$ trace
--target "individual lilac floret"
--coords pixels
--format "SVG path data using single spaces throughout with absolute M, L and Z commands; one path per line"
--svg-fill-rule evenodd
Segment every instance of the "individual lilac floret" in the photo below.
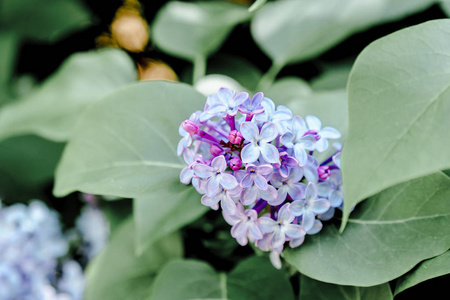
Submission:
M 290 212 L 295 216 L 301 216 L 302 218 L 301 224 L 306 231 L 308 231 L 313 227 L 316 215 L 318 214 L 325 213 L 329 209 L 330 205 L 329 201 L 326 199 L 318 197 L 317 188 L 314 183 L 309 183 L 306 189 L 305 194 L 305 200 L 297 200 L 292 203 L 289 208 Z
M 292 148 L 295 156 L 301 166 L 303 166 L 307 163 L 308 157 L 306 150 L 313 151 L 315 148 L 316 139 L 315 136 L 311 134 L 307 134 L 308 130 L 304 121 L 301 117 L 297 116 L 293 118 L 291 125 L 291 131 L 286 133 L 282 135 L 280 139 L 284 146 L 288 148 Z
M 297 167 L 292 169 L 288 177 L 286 179 L 279 174 L 274 174 L 271 180 L 271 184 L 278 189 L 278 197 L 275 205 L 279 205 L 286 200 L 288 194 L 292 199 L 298 199 L 302 198 L 305 192 L 305 188 L 306 188 L 305 184 L 299 182 L 303 176 L 303 170 L 299 167 Z
M 279 162 L 279 153 L 276 147 L 270 144 L 278 135 L 278 131 L 276 125 L 273 123 L 269 122 L 263 125 L 260 133 L 258 128 L 255 123 L 243 122 L 240 129 L 242 135 L 248 144 L 242 149 L 241 156 L 243 163 L 252 163 L 256 161 L 261 155 L 264 159 L 266 161 L 270 163 L 275 163 Z
M 323 152 L 328 149 L 329 144 L 328 139 L 337 139 L 341 137 L 341 133 L 336 129 L 332 127 L 328 126 L 321 128 L 322 124 L 319 118 L 309 115 L 305 117 L 309 130 L 313 130 L 316 131 L 319 138 L 316 143 L 316 148 L 319 152 Z
M 227 88 L 220 88 L 217 94 L 215 94 L 208 96 L 207 103 L 205 107 L 205 112 L 212 117 L 217 116 L 221 117 L 227 115 L 231 116 L 235 116 L 238 110 L 238 107 L 250 96 L 245 92 L 241 92 L 237 93 Z M 203 114 L 200 120 L 204 119 Z
M 240 182 L 244 189 L 241 195 L 241 200 L 242 204 L 246 205 L 250 205 L 254 203 L 257 199 L 262 199 L 267 201 L 271 205 L 277 205 L 276 201 L 278 194 L 276 189 L 272 186 L 267 184 L 267 180 L 266 177 L 270 175 L 273 169 L 270 165 L 262 165 L 256 166 L 252 164 L 248 164 L 247 171 L 239 171 L 235 173 L 236 179 Z M 258 167 L 262 167 L 258 171 L 257 170 Z M 258 184 L 255 184 L 257 180 Z M 265 184 L 262 182 L 266 182 Z
M 328 198 L 331 206 L 334 207 L 338 207 L 342 204 L 343 200 L 343 187 L 341 173 L 339 170 L 332 170 L 330 175 L 326 181 L 318 184 L 318 193 L 320 196 Z
M 267 179 L 263 176 L 268 176 L 273 170 L 272 166 L 268 164 L 259 165 L 257 166 L 253 164 L 247 164 L 246 169 L 246 174 L 242 179 L 240 183 L 240 184 L 243 188 L 247 188 L 252 185 L 253 181 L 257 187 L 262 190 L 266 190 L 268 188 Z
M 296 167 L 299 165 L 297 160 L 286 152 L 281 152 L 280 155 L 280 162 L 274 165 L 277 169 L 277 170 L 282 177 L 288 177 L 291 169 Z
M 215 210 L 219 209 L 218 208 L 218 203 L 220 202 L 222 209 L 228 214 L 233 216 L 236 212 L 236 202 L 232 199 L 239 196 L 242 190 L 241 186 L 237 186 L 231 190 L 221 188 L 220 191 L 211 197 L 204 195 L 201 200 L 202 204 L 210 207 Z
M 214 158 L 210 166 L 202 164 L 197 164 L 193 167 L 195 175 L 204 178 L 208 178 L 205 185 L 205 192 L 208 197 L 212 197 L 219 191 L 220 185 L 225 189 L 234 189 L 238 184 L 235 177 L 230 174 L 224 172 L 227 167 L 227 164 L 224 155 Z
M 230 215 L 225 211 L 223 211 L 224 218 L 229 224 L 233 226 L 231 230 L 231 235 L 238 240 L 239 243 L 244 246 L 248 243 L 248 238 L 252 241 L 258 240 L 264 238 L 257 224 L 257 212 L 252 209 L 248 209 L 244 210 L 243 204 L 237 203 L 237 209 L 235 215 Z
M 264 97 L 261 103 L 264 109 L 264 113 L 259 114 L 255 116 L 256 121 L 263 122 L 272 122 L 277 125 L 278 131 L 279 129 L 279 134 L 284 134 L 287 130 L 293 115 L 292 111 L 283 105 L 279 105 L 275 110 L 275 104 L 270 98 Z
M 233 144 L 239 145 L 242 141 L 243 139 L 242 135 L 239 131 L 235 130 L 231 130 L 228 136 L 229 141 Z
M 254 95 L 252 99 L 248 98 L 247 99 L 244 103 L 239 106 L 239 110 L 242 114 L 246 114 L 246 121 L 251 121 L 254 115 L 260 114 L 264 112 L 264 108 L 261 104 L 262 101 L 264 97 L 263 93 L 259 92 Z
M 305 235 L 305 230 L 300 226 L 296 224 L 291 224 L 295 217 L 290 213 L 289 208 L 290 204 L 288 203 L 279 209 L 277 221 L 267 217 L 261 217 L 258 221 L 258 225 L 261 231 L 265 233 L 273 233 L 271 240 L 271 247 L 276 248 L 282 246 L 286 240 L 286 236 L 293 239 L 299 239 Z

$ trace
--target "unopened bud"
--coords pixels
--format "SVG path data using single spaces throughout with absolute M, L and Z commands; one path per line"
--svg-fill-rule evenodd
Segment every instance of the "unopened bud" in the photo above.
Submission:
M 315 130 L 308 130 L 303 136 L 309 135 L 313 135 L 315 138 L 317 142 L 320 138 L 321 138 L 319 134 L 318 136 L 318 132 Z
M 327 166 L 319 166 L 318 169 L 317 168 L 319 178 L 324 180 L 328 178 L 330 176 L 331 172 L 329 167 Z
M 182 128 L 187 132 L 192 135 L 196 135 L 199 130 L 199 126 L 194 121 L 190 120 L 185 120 L 182 124 Z
M 240 132 L 236 130 L 231 130 L 233 131 L 230 131 L 228 138 L 231 143 L 236 145 L 241 143 L 243 139 L 243 138 Z
M 242 164 L 241 160 L 237 157 L 232 158 L 229 162 L 230 168 L 234 171 L 236 171 L 240 169 Z
M 210 150 L 211 154 L 215 157 L 221 155 L 223 153 L 223 149 L 220 147 L 214 144 L 211 144 L 210 146 Z

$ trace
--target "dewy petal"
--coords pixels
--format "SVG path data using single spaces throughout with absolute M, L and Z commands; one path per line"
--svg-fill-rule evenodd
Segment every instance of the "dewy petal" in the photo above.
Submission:
M 320 119 L 315 116 L 311 115 L 307 115 L 305 118 L 309 129 L 311 130 L 320 131 L 322 124 L 320 120 Z
M 243 163 L 252 163 L 259 159 L 260 153 L 260 147 L 256 147 L 253 143 L 250 143 L 243 148 L 241 154 L 241 159 Z
M 221 206 L 224 211 L 228 214 L 231 215 L 235 215 L 237 211 L 236 205 L 234 201 L 228 196 L 224 196 L 226 197 L 222 197 Z
M 276 230 L 275 229 L 273 236 L 272 235 L 271 245 L 274 249 L 283 245 L 286 239 L 286 237 L 284 231 L 280 229 Z
M 321 198 L 319 198 L 311 204 L 310 209 L 316 214 L 320 214 L 324 213 L 328 210 L 330 206 L 330 202 L 328 200 Z
M 341 137 L 341 134 L 336 128 L 327 126 L 328 127 L 325 127 L 321 130 L 320 131 L 319 135 L 322 137 L 329 139 L 337 139 Z
M 271 233 L 278 229 L 278 223 L 271 219 L 267 217 L 262 217 L 258 219 L 257 224 L 259 229 L 264 233 Z
M 236 188 L 238 185 L 238 183 L 236 179 L 233 175 L 226 173 L 222 173 L 219 175 L 216 176 L 219 178 L 219 181 L 223 188 L 230 190 Z
M 285 227 L 285 232 L 286 236 L 291 237 L 289 238 L 297 239 L 302 237 L 306 234 L 302 227 L 296 224 L 286 224 Z
M 273 122 L 269 122 L 265 124 L 264 124 L 262 128 L 261 127 L 260 140 L 261 142 L 265 142 L 269 143 L 275 139 L 278 135 L 279 132 L 277 127 L 276 124 L 272 123 Z
M 211 167 L 215 170 L 220 170 L 218 171 L 222 172 L 226 169 L 227 165 L 225 158 L 223 155 L 221 155 L 214 158 L 211 163 Z
M 264 160 L 270 163 L 278 163 L 279 161 L 279 153 L 277 149 L 274 145 L 268 144 L 266 144 L 260 147 L 261 156 L 262 155 L 264 159 Z
M 220 186 L 219 184 L 219 180 L 218 176 L 213 176 L 209 178 L 205 185 L 205 191 L 207 196 L 210 197 L 214 196 L 218 191 Z
M 193 167 L 194 174 L 199 177 L 203 178 L 207 178 L 212 176 L 214 173 L 214 169 L 204 164 L 195 164 Z
M 259 137 L 259 130 L 255 123 L 248 122 L 243 122 L 240 127 L 240 131 L 242 136 L 243 136 L 246 141 L 253 142 Z
M 254 182 L 257 187 L 262 190 L 266 190 L 268 187 L 267 181 L 263 176 L 256 174 L 253 179 L 254 179 Z

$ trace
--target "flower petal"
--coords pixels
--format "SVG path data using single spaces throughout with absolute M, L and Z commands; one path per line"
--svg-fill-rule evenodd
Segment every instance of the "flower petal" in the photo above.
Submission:
M 322 124 L 320 120 L 320 119 L 315 116 L 311 115 L 307 115 L 305 118 L 309 129 L 312 130 L 320 131 Z
M 260 151 L 261 147 L 254 147 L 256 146 L 252 143 L 250 143 L 243 148 L 241 154 L 241 159 L 243 163 L 252 163 L 256 161 L 259 157 L 260 155 Z
M 266 190 L 268 187 L 267 181 L 263 176 L 256 174 L 253 178 L 256 186 L 260 189 L 262 190 Z
M 225 158 L 223 155 L 221 155 L 214 158 L 211 163 L 211 167 L 215 170 L 214 171 L 218 170 L 221 172 L 222 172 L 226 169 L 227 165 Z
M 304 213 L 305 209 L 305 205 L 306 205 L 305 201 L 301 200 L 297 200 L 293 202 L 292 202 L 290 206 L 289 207 L 290 212 L 295 216 L 300 216 Z
M 263 237 L 262 233 L 258 227 L 255 223 L 251 222 L 248 226 L 248 231 L 250 235 L 254 238 L 258 240 L 258 239 L 262 239 Z
M 295 224 L 286 224 L 285 227 L 285 235 L 291 238 L 296 239 L 303 237 L 306 233 L 303 228 L 299 225 Z
M 305 194 L 305 201 L 308 202 L 315 200 L 317 197 L 317 188 L 315 184 L 313 183 L 309 183 L 306 189 Z
M 254 142 L 259 136 L 259 130 L 255 123 L 247 122 L 243 122 L 240 127 L 240 131 L 245 140 L 250 142 Z
M 306 233 L 310 235 L 316 234 L 316 233 L 320 232 L 320 231 L 323 227 L 322 221 L 321 223 L 320 221 L 316 219 L 312 228 L 308 231 Z
M 234 201 L 228 196 L 224 196 L 226 197 L 222 197 L 221 206 L 224 211 L 228 214 L 231 215 L 235 215 L 237 211 L 236 205 Z
M 236 238 L 247 234 L 247 230 L 248 228 L 247 224 L 241 221 L 237 223 L 232 227 L 231 232 L 232 237 Z
M 260 217 L 257 222 L 257 224 L 260 230 L 264 233 L 271 233 L 278 229 L 278 223 L 271 219 L 272 218 L 264 217 Z
M 192 178 L 194 174 L 194 171 L 188 167 L 185 167 L 180 173 L 180 181 L 185 184 L 189 184 L 190 183 Z
M 305 231 L 307 231 L 311 230 L 313 226 L 315 221 L 315 217 L 314 213 L 308 210 L 305 210 L 303 214 L 302 221 L 302 225 Z
M 271 245 L 274 249 L 275 248 L 282 246 L 286 240 L 286 237 L 284 232 L 282 231 L 284 230 L 277 229 L 279 230 L 275 230 L 273 236 L 272 235 Z
M 278 212 L 278 221 L 284 223 L 284 224 L 291 223 L 295 218 L 295 216 L 291 213 L 289 208 L 291 204 L 287 203 L 288 204 L 283 205 Z
M 222 173 L 219 175 L 216 176 L 219 178 L 219 181 L 223 188 L 230 190 L 236 188 L 238 185 L 238 183 L 236 179 L 233 175 L 226 173 Z
M 275 163 L 279 162 L 279 153 L 277 149 L 274 145 L 268 144 L 264 144 L 264 145 L 260 147 L 261 154 L 266 161 L 270 163 Z
M 207 196 L 210 197 L 214 196 L 218 191 L 220 186 L 219 185 L 219 180 L 218 176 L 213 176 L 209 178 L 205 185 L 205 191 Z
M 338 207 L 342 204 L 343 200 L 343 195 L 342 191 L 338 190 L 336 190 L 331 194 L 329 199 L 330 203 L 330 205 L 334 207 Z
M 246 205 L 250 205 L 255 202 L 258 196 L 258 189 L 256 188 L 257 187 L 253 185 L 246 189 L 245 189 L 241 195 L 241 200 L 242 204 Z
M 320 136 L 329 139 L 337 139 L 341 137 L 341 134 L 336 128 L 327 126 L 328 127 L 324 127 L 321 131 L 320 129 Z
M 316 199 L 318 200 L 313 201 L 313 202 L 310 207 L 311 211 L 312 211 L 316 214 L 320 214 L 324 213 L 328 210 L 330 206 L 330 202 L 328 200 L 321 198 Z
M 193 166 L 193 170 L 196 176 L 203 178 L 207 178 L 213 175 L 214 173 L 214 169 L 204 164 L 196 164 Z
M 262 128 L 261 127 L 260 140 L 262 142 L 266 142 L 268 143 L 272 141 L 277 137 L 279 132 L 277 125 L 271 122 L 267 122 L 269 123 L 264 124 Z

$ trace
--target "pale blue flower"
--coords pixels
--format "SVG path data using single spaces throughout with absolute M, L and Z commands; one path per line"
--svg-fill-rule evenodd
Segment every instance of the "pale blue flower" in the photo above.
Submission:
M 279 162 L 279 153 L 276 147 L 270 144 L 278 135 L 278 130 L 275 124 L 270 122 L 263 125 L 260 133 L 258 128 L 255 123 L 247 122 L 243 122 L 240 128 L 241 133 L 244 138 L 246 142 L 250 142 L 242 149 L 241 156 L 242 162 L 247 163 L 252 163 L 258 160 L 261 154 L 265 161 L 271 163 L 275 163 Z
M 210 166 L 202 164 L 197 164 L 193 166 L 194 174 L 202 178 L 208 178 L 205 184 L 205 189 L 207 197 L 212 197 L 219 191 L 220 185 L 225 189 L 234 189 L 238 184 L 235 177 L 225 172 L 227 165 L 225 158 L 223 155 L 214 158 Z
M 205 112 L 201 114 L 200 119 L 202 121 L 209 119 L 216 116 L 221 117 L 227 115 L 232 116 L 236 116 L 239 106 L 245 102 L 249 96 L 247 92 L 241 92 L 237 93 L 227 88 L 220 88 L 217 94 L 213 94 L 208 96 L 206 105 L 205 106 Z
M 336 129 L 333 127 L 327 126 L 321 129 L 322 125 L 320 119 L 314 116 L 310 115 L 309 115 L 305 117 L 305 118 L 309 129 L 317 132 L 317 134 L 320 138 L 317 140 L 316 144 L 316 148 L 319 152 L 323 152 L 328 149 L 329 144 L 328 139 L 337 139 L 341 137 L 341 133 Z
M 246 101 L 239 106 L 239 110 L 242 114 L 246 114 L 247 116 L 247 121 L 250 121 L 254 115 L 260 114 L 264 112 L 264 108 L 261 104 L 262 101 L 264 96 L 263 93 L 260 92 L 255 94 L 252 98 L 251 100 L 249 96 Z
M 284 178 L 278 173 L 274 174 L 270 181 L 272 185 L 278 189 L 278 197 L 276 203 L 276 205 L 283 203 L 286 199 L 288 194 L 292 199 L 299 199 L 303 197 L 306 188 L 305 184 L 299 182 L 303 177 L 303 171 L 301 167 L 297 167 L 292 169 L 288 177 Z
M 284 134 L 287 130 L 293 115 L 292 111 L 288 108 L 280 104 L 275 110 L 275 104 L 270 98 L 264 97 L 261 103 L 264 109 L 264 112 L 255 116 L 255 120 L 259 122 L 271 122 L 277 125 L 278 130 L 280 134 Z
M 257 212 L 252 209 L 248 209 L 244 210 L 243 204 L 237 203 L 237 209 L 235 215 L 230 215 L 225 211 L 223 211 L 224 218 L 232 226 L 231 233 L 232 236 L 237 239 L 240 244 L 244 246 L 248 243 L 248 239 L 255 241 L 264 238 L 257 224 Z
M 340 170 L 332 170 L 330 175 L 326 181 L 318 184 L 318 192 L 320 196 L 328 198 L 330 203 L 332 207 L 338 207 L 342 204 L 343 200 L 343 186 L 341 174 Z
M 297 116 L 292 119 L 291 128 L 291 132 L 287 132 L 281 136 L 280 140 L 284 146 L 288 148 L 292 148 L 296 159 L 298 160 L 300 166 L 304 166 L 307 162 L 308 158 L 307 150 L 313 151 L 315 148 L 316 139 L 314 135 L 306 134 L 308 130 L 304 121 L 301 117 Z
M 258 225 L 261 231 L 265 233 L 273 233 L 271 240 L 271 247 L 276 248 L 282 246 L 286 240 L 286 236 L 293 239 L 298 239 L 304 236 L 305 232 L 303 228 L 296 224 L 291 224 L 295 217 L 290 213 L 289 208 L 290 204 L 288 203 L 283 205 L 278 212 L 278 217 L 276 221 L 268 217 L 262 217 L 258 219 Z
M 318 214 L 325 213 L 329 209 L 330 205 L 329 201 L 326 199 L 318 197 L 316 184 L 312 183 L 309 183 L 306 189 L 305 194 L 305 199 L 292 202 L 289 208 L 290 212 L 295 216 L 301 216 L 302 218 L 301 224 L 305 231 L 308 231 L 312 229 L 315 221 L 315 216 Z
M 217 211 L 219 202 L 220 202 L 222 209 L 228 214 L 233 216 L 236 212 L 236 202 L 232 199 L 239 197 L 240 193 L 241 193 L 242 189 L 238 184 L 235 188 L 229 190 L 227 189 L 220 188 L 218 192 L 214 195 L 210 197 L 206 195 L 202 195 L 201 201 L 203 205 L 213 208 L 213 209 Z

